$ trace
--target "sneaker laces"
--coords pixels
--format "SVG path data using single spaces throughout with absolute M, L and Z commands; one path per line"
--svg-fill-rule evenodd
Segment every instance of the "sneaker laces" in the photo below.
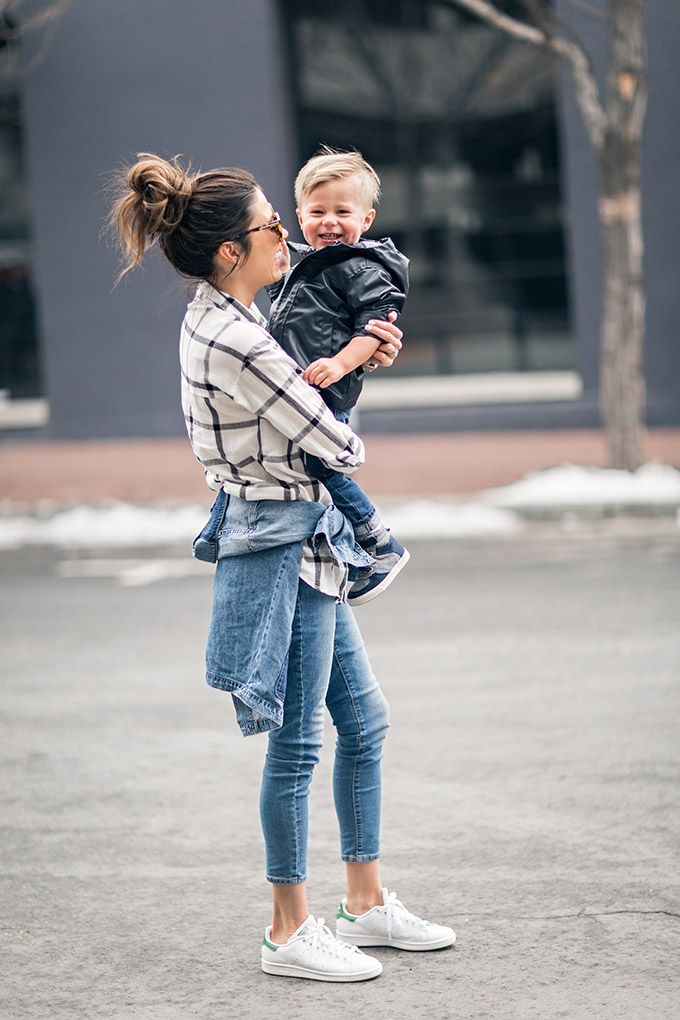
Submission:
M 360 952 L 357 947 L 341 940 L 335 937 L 329 928 L 325 924 L 325 918 L 319 917 L 312 926 L 311 920 L 306 926 L 307 931 L 311 936 L 311 947 L 313 952 L 320 950 L 324 951 L 339 957 L 347 957 L 356 952 Z
M 408 911 L 400 900 L 398 900 L 396 892 L 390 892 L 385 899 L 386 929 L 387 938 L 391 940 L 393 925 L 408 921 L 420 927 L 424 928 L 429 926 L 429 922 L 420 918 Z

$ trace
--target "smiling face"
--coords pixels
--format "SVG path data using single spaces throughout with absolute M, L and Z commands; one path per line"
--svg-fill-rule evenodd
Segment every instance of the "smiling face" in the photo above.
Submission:
M 356 176 L 349 176 L 319 185 L 302 198 L 297 214 L 304 237 L 307 243 L 317 250 L 339 241 L 349 244 L 355 244 L 369 227 L 375 216 L 375 210 L 368 207 L 361 183 Z
M 252 206 L 251 230 L 249 234 L 250 244 L 250 251 L 243 266 L 255 283 L 260 280 L 255 290 L 281 278 L 280 262 L 283 249 L 282 241 L 275 229 L 252 229 L 262 227 L 274 220 L 275 214 L 270 203 L 262 192 L 257 192 Z M 282 227 L 284 239 L 288 232 Z
M 245 251 L 238 239 L 225 241 L 218 251 L 218 272 L 215 283 L 218 288 L 236 297 L 247 305 L 253 302 L 255 293 L 261 288 L 280 279 L 283 274 L 281 263 L 284 247 L 283 243 L 289 232 L 281 226 L 282 238 L 274 227 L 266 228 L 275 218 L 274 210 L 264 194 L 258 190 L 252 200 L 250 224 L 247 236 L 249 250 Z

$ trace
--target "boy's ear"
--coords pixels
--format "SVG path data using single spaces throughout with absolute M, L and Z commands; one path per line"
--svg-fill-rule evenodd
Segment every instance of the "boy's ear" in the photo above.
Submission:
M 302 216 L 301 211 L 298 207 L 296 210 L 296 214 L 300 227 L 302 227 Z
M 367 231 L 371 225 L 374 219 L 376 214 L 376 210 L 372 207 L 367 213 L 362 226 L 362 232 Z
M 235 264 L 238 260 L 240 256 L 240 250 L 234 241 L 225 241 L 219 246 L 217 254 L 227 261 Z

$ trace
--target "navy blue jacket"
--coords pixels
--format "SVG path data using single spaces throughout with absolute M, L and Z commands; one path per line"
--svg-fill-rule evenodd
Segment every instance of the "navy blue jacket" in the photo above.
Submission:
M 266 288 L 273 302 L 268 325 L 269 331 L 288 354 L 303 368 L 319 358 L 334 356 L 355 336 L 363 333 L 370 319 L 386 319 L 390 310 L 401 312 L 408 289 L 408 259 L 398 251 L 389 238 L 376 241 L 362 240 L 352 246 L 339 241 L 318 251 L 307 245 L 289 243 L 289 249 L 303 256 L 280 282 Z M 364 371 L 358 368 L 319 392 L 331 410 L 347 410 L 353 408 L 361 394 Z

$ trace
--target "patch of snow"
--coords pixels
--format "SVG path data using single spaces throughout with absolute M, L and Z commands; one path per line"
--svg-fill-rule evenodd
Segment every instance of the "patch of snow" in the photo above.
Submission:
M 515 533 L 521 526 L 520 518 L 512 510 L 485 505 L 479 502 L 453 503 L 422 499 L 391 506 L 381 515 L 393 533 L 401 539 L 421 539 L 454 538 Z
M 83 505 L 48 516 L 32 516 L 0 517 L 0 549 L 16 549 L 28 546 L 55 546 L 59 548 L 76 549 L 155 547 L 183 543 L 188 547 L 207 521 L 208 512 L 204 507 L 192 506 L 171 509 L 139 507 L 121 502 L 108 507 L 98 508 Z M 481 503 L 448 503 L 429 500 L 415 500 L 393 506 L 384 515 L 394 533 L 409 539 L 443 538 L 507 533 L 520 528 L 519 518 L 510 510 L 485 505 Z
M 621 470 L 581 467 L 568 464 L 543 471 L 530 473 L 524 478 L 510 485 L 485 491 L 481 496 L 485 503 L 504 508 L 525 507 L 643 505 L 680 506 L 680 470 L 657 463 L 647 463 L 634 472 Z
M 0 518 L 0 548 L 8 549 L 19 548 L 29 545 L 45 545 L 63 548 L 115 548 L 152 547 L 192 541 L 207 521 L 209 512 L 206 508 L 196 505 L 174 508 L 157 508 L 141 507 L 120 502 L 107 507 L 98 508 L 82 505 L 44 517 L 21 516 Z
M 568 465 L 530 474 L 511 485 L 487 490 L 470 502 L 418 499 L 387 506 L 383 516 L 395 535 L 407 540 L 510 534 L 523 527 L 516 509 L 534 507 L 640 506 L 644 505 L 680 507 L 680 470 L 650 462 L 634 473 Z M 31 516 L 0 516 L 0 549 L 17 549 L 32 545 L 76 549 L 124 549 L 185 544 L 189 553 L 191 543 L 207 521 L 209 512 L 204 506 L 192 505 L 176 508 L 142 507 L 119 502 L 106 507 L 80 506 L 50 514 Z

